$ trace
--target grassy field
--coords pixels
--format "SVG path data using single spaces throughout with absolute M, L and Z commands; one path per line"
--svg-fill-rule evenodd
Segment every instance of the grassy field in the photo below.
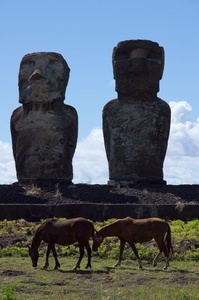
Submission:
M 177 299 L 199 299 L 199 220 L 195 220 L 184 222 L 179 220 L 170 222 L 172 234 L 172 240 L 175 252 L 170 262 L 170 268 L 166 271 L 162 269 L 164 264 L 164 260 L 160 259 L 156 268 L 151 267 L 152 260 L 157 252 L 157 248 L 153 242 L 138 245 L 139 253 L 143 262 L 143 270 L 138 270 L 138 264 L 128 245 L 125 249 L 122 265 L 116 268 L 112 267 L 118 258 L 119 244 L 116 238 L 112 238 L 106 239 L 99 249 L 98 253 L 93 253 L 92 258 L 92 270 L 84 270 L 87 260 L 86 254 L 81 264 L 81 269 L 77 271 L 72 270 L 77 261 L 78 255 L 78 250 L 75 246 L 65 247 L 56 246 L 61 266 L 59 270 L 54 270 L 54 258 L 50 256 L 50 265 L 48 269 L 44 271 L 43 267 L 45 260 L 44 256 L 46 245 L 43 243 L 40 248 L 40 256 L 37 268 L 33 268 L 30 259 L 27 255 L 27 246 L 31 241 L 34 229 L 40 225 L 38 224 L 6 220 L 0 223 L 0 299 L 70 299 L 156 299 L 160 300 Z M 103 223 L 96 223 L 94 227 L 99 228 L 103 225 L 111 222 L 114 220 L 109 220 Z
M 36 269 L 32 268 L 29 258 L 21 258 L 11 257 L 9 258 L 1 258 L 0 263 L 0 272 L 1 288 L 0 299 L 83 299 L 166 299 L 199 299 L 199 276 L 198 263 L 194 262 L 172 262 L 169 270 L 164 271 L 161 264 L 155 268 L 144 262 L 144 270 L 138 270 L 136 261 L 125 261 L 121 267 L 117 268 L 111 267 L 115 261 L 111 260 L 93 259 L 91 270 L 84 270 L 83 266 L 86 262 L 86 258 L 83 259 L 82 268 L 78 271 L 71 271 L 76 262 L 76 258 L 66 257 L 68 258 L 60 258 L 61 266 L 60 270 L 53 270 L 54 261 L 51 257 L 51 267 L 47 270 L 41 269 L 42 261 Z

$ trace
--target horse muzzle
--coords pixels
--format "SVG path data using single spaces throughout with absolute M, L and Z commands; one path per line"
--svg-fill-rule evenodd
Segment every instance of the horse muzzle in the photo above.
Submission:
M 92 252 L 93 250 L 94 252 L 98 250 L 98 247 L 97 246 L 93 246 L 92 248 Z

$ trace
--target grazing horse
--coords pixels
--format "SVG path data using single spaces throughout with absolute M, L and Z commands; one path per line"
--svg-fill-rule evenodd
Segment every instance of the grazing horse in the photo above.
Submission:
M 88 262 L 86 268 L 91 267 L 91 249 L 89 243 L 89 238 L 94 236 L 94 228 L 93 224 L 89 221 L 85 219 L 80 217 L 81 218 L 76 218 L 62 221 L 55 219 L 50 219 L 43 223 L 37 230 L 34 235 L 31 245 L 29 249 L 29 255 L 32 260 L 33 267 L 37 267 L 38 256 L 39 258 L 38 248 L 42 240 L 48 244 L 46 255 L 46 260 L 44 268 L 48 268 L 49 264 L 48 260 L 51 249 L 55 260 L 55 270 L 60 266 L 57 256 L 55 248 L 55 243 L 60 245 L 67 246 L 72 244 L 78 241 L 80 252 L 80 256 L 76 265 L 74 269 L 80 268 L 80 264 L 82 259 L 84 255 L 84 247 L 86 248 L 88 255 Z
M 165 256 L 166 264 L 164 267 L 166 270 L 169 265 L 169 256 L 171 251 L 173 254 L 173 249 L 171 243 L 171 232 L 169 224 L 162 220 L 158 218 L 138 219 L 133 219 L 129 217 L 123 219 L 119 219 L 113 223 L 110 224 L 103 227 L 98 231 L 96 231 L 93 240 L 93 245 L 92 250 L 96 252 L 105 237 L 110 237 L 115 236 L 119 238 L 120 242 L 120 251 L 119 258 L 118 262 L 114 266 L 114 267 L 121 264 L 121 259 L 126 241 L 131 247 L 138 260 L 139 268 L 142 268 L 142 264 L 135 246 L 135 243 L 141 243 L 150 241 L 154 238 L 159 248 L 159 252 L 156 256 L 153 262 L 153 266 L 156 266 L 158 257 L 162 251 Z M 166 238 L 164 237 L 167 232 Z

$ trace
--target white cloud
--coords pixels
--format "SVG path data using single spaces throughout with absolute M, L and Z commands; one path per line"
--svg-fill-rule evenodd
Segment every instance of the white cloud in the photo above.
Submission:
M 193 124 L 188 118 L 191 111 L 191 106 L 187 102 L 183 101 L 184 102 L 170 102 L 169 104 L 171 108 L 172 114 L 170 136 L 169 140 L 167 153 L 166 158 L 164 164 L 164 176 L 167 183 L 174 184 L 199 184 L 199 117 Z
M 195 159 L 195 158 L 190 157 L 186 156 L 173 156 L 173 157 L 168 155 L 165 160 L 164 165 L 164 178 L 167 182 L 167 184 L 179 185 L 180 184 L 199 184 L 199 157 Z
M 16 177 L 15 165 L 14 160 L 12 160 L 5 163 L 0 162 L 0 184 L 11 184 L 17 180 Z
M 73 162 L 74 176 L 74 183 L 87 183 L 98 184 L 107 183 L 108 179 L 108 165 L 105 152 L 103 138 L 102 130 L 100 128 L 96 128 L 91 131 L 88 137 L 87 137 L 78 143 Z
M 9 143 L 5 143 L 1 141 L 0 142 L 0 158 L 1 162 L 4 161 L 11 160 L 12 158 L 12 148 L 10 144 Z
M 189 121 L 189 115 L 191 111 L 191 106 L 186 102 L 169 102 L 172 112 L 172 117 L 170 135 L 167 153 L 164 165 L 164 178 L 168 184 L 199 184 L 199 118 L 194 122 Z M 95 127 L 87 137 L 79 142 L 78 143 L 73 161 L 74 183 L 106 184 L 108 180 L 108 165 L 105 152 L 102 129 Z M 10 183 L 16 181 L 15 169 L 12 154 L 11 146 L 8 144 L 0 141 L 0 183 Z
M 15 164 L 13 158 L 12 152 L 12 148 L 10 144 L 9 143 L 5 143 L 1 141 L 0 142 L 0 184 L 10 184 L 16 181 L 16 177 Z
M 190 105 L 185 101 L 176 102 L 172 101 L 169 104 L 171 108 L 172 113 L 171 118 L 171 122 L 174 123 L 183 123 L 187 121 L 188 114 L 190 113 L 192 109 Z

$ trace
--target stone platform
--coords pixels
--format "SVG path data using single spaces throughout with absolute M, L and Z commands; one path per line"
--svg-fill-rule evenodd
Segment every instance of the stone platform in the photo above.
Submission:
M 39 221 L 42 219 L 57 217 L 72 218 L 81 216 L 94 221 L 101 221 L 106 220 L 112 218 L 124 218 L 128 216 L 138 219 L 139 218 L 144 218 L 155 217 L 173 219 L 178 219 L 185 220 L 195 218 L 199 218 L 199 206 L 197 203 L 196 205 L 186 204 L 178 207 L 177 205 L 156 205 L 146 204 L 142 205 L 138 204 L 95 204 L 86 203 L 82 204 L 73 204 L 53 205 L 31 204 L 0 204 L 0 220 L 14 220 L 22 218 L 28 221 Z

